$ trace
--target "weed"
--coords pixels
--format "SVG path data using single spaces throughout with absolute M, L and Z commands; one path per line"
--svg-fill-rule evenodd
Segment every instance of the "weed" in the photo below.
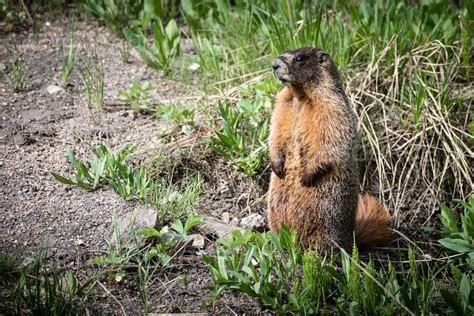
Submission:
M 122 42 L 121 40 L 121 44 L 119 48 L 120 55 L 122 59 L 123 62 L 128 63 L 130 62 L 131 56 L 131 50 L 130 46 L 128 42 L 123 40 Z
M 51 174 L 58 181 L 67 185 L 73 185 L 88 190 L 95 190 L 102 185 L 109 185 L 121 196 L 127 199 L 135 199 L 154 208 L 158 215 L 157 225 L 167 223 L 176 219 L 187 218 L 191 213 L 192 207 L 196 202 L 200 194 L 202 185 L 202 179 L 199 174 L 189 176 L 186 182 L 180 184 L 173 183 L 173 171 L 169 169 L 169 176 L 161 179 L 153 179 L 144 167 L 135 167 L 127 163 L 127 160 L 136 149 L 136 145 L 128 145 L 115 153 L 103 144 L 94 149 L 95 159 L 85 163 L 77 160 L 72 151 L 68 150 L 68 159 L 74 168 L 76 173 L 74 178 L 70 177 L 65 177 L 53 172 Z
M 261 170 L 264 160 L 268 154 L 268 150 L 265 142 L 269 132 L 269 122 L 268 118 L 269 102 L 268 98 L 258 98 L 252 101 L 243 99 L 235 106 L 227 104 L 220 104 L 218 110 L 218 115 L 214 124 L 214 135 L 210 140 L 211 148 L 217 153 L 226 158 L 238 169 L 243 171 L 249 175 L 254 175 Z
M 207 256 L 203 257 L 211 272 L 215 283 L 213 290 L 215 299 L 226 290 L 234 290 L 258 299 L 261 303 L 273 309 L 279 314 L 293 313 L 304 314 L 333 313 L 334 305 L 340 314 L 367 314 L 382 315 L 403 313 L 407 314 L 426 315 L 433 311 L 446 313 L 435 304 L 441 295 L 435 284 L 435 280 L 442 269 L 435 270 L 416 261 L 413 249 L 408 250 L 409 264 L 408 270 L 402 266 L 397 272 L 389 260 L 387 268 L 376 269 L 372 259 L 367 264 L 361 263 L 356 247 L 350 257 L 344 250 L 341 254 L 342 272 L 337 266 L 338 256 L 322 258 L 315 251 L 300 251 L 298 240 L 293 232 L 284 227 L 278 232 L 259 233 L 250 231 L 243 233 L 236 231 L 228 238 L 220 239 L 215 258 Z M 460 292 L 441 291 L 450 312 L 467 311 L 473 308 L 468 275 L 458 277 Z
M 443 226 L 443 231 L 439 233 L 444 237 L 438 241 L 441 245 L 450 250 L 460 254 L 464 254 L 467 264 L 470 269 L 474 269 L 474 194 L 471 194 L 465 202 L 461 200 L 454 200 L 459 203 L 464 207 L 464 212 L 460 216 L 460 222 L 454 212 L 444 204 L 441 204 L 441 222 Z
M 119 93 L 119 98 L 130 105 L 132 109 L 148 109 L 150 105 L 151 99 L 150 93 L 151 87 L 150 82 L 145 82 L 140 84 L 138 80 L 134 79 L 131 86 L 130 90 L 124 90 Z
M 194 124 L 194 118 L 196 110 L 196 107 L 187 106 L 183 105 L 169 104 L 164 104 L 156 107 L 156 115 L 167 120 L 167 121 L 172 122 L 180 126 L 184 125 L 193 126 Z
M 91 109 L 95 107 L 99 110 L 103 108 L 104 102 L 104 74 L 103 65 L 96 52 L 95 51 L 91 53 L 88 53 L 82 58 L 78 72 L 82 82 L 86 96 L 87 104 L 88 108 Z
M 457 291 L 454 291 L 446 289 L 441 289 L 441 293 L 444 300 L 448 307 L 452 310 L 454 315 L 466 315 L 474 313 L 474 291 L 472 291 L 472 286 L 474 283 L 471 276 L 466 275 L 468 274 L 463 274 L 459 281 L 457 283 Z
M 206 256 L 202 257 L 208 265 L 215 281 L 214 294 L 216 298 L 226 289 L 236 290 L 258 299 L 261 303 L 270 307 L 280 314 L 292 313 L 312 314 L 326 308 L 326 300 L 330 298 L 330 293 L 334 291 L 333 275 L 337 275 L 333 260 L 328 261 L 312 251 L 304 253 L 299 250 L 299 245 L 295 233 L 282 226 L 279 232 L 258 233 L 248 230 L 243 234 L 239 231 L 234 231 L 229 238 L 219 240 L 219 246 L 217 250 L 217 258 Z
M 71 34 L 69 40 L 69 46 L 66 52 L 62 41 L 60 45 L 60 49 L 62 64 L 62 73 L 60 83 L 63 88 L 67 87 L 70 81 L 70 78 L 76 66 L 77 49 L 76 44 L 75 35 L 75 31 L 76 23 L 74 18 Z
M 200 215 L 190 214 L 184 223 L 179 219 L 174 220 L 170 226 L 164 225 L 159 231 L 155 228 L 144 228 L 139 231 L 139 234 L 148 238 L 152 238 L 155 244 L 146 254 L 145 257 L 147 261 L 157 258 L 161 266 L 166 267 L 170 266 L 172 258 L 170 255 L 171 250 L 179 251 L 176 247 L 189 242 L 190 238 L 187 233 L 193 228 L 201 223 L 203 219 Z
M 127 1 L 117 0 L 85 0 L 81 3 L 83 9 L 88 13 L 107 25 L 108 28 L 117 34 L 121 35 L 121 30 L 129 25 L 130 21 L 137 19 L 143 8 L 143 0 L 131 0 Z
M 26 81 L 27 71 L 23 63 L 22 59 L 16 55 L 10 63 L 8 72 L 2 71 L 9 85 L 14 92 L 19 92 L 25 90 L 26 86 Z
M 156 69 L 161 69 L 167 72 L 171 70 L 171 65 L 173 61 L 180 53 L 180 32 L 176 23 L 173 19 L 164 27 L 161 20 L 154 20 L 151 22 L 151 26 L 153 37 L 153 42 L 151 46 L 148 46 L 146 36 L 140 28 L 136 27 L 124 30 L 124 34 L 129 43 L 138 51 L 143 61 L 149 66 Z
M 178 219 L 183 220 L 190 216 L 193 212 L 193 208 L 200 196 L 203 182 L 202 177 L 198 174 L 187 176 L 187 181 L 175 184 L 172 179 L 173 171 L 171 170 L 168 176 L 156 182 L 149 194 L 148 202 L 157 212 L 157 226 L 159 227 Z
M 90 297 L 90 291 L 95 279 L 91 278 L 82 282 L 70 271 L 63 273 L 49 270 L 46 266 L 46 261 L 45 254 L 41 253 L 35 260 L 33 264 L 22 271 L 19 279 L 13 291 L 13 296 L 16 302 L 17 308 L 17 312 L 28 310 L 33 314 L 38 315 L 75 315 L 85 313 Z
M 56 173 L 52 173 L 53 177 L 60 182 L 69 185 L 74 185 L 87 190 L 94 190 L 103 184 L 108 184 L 112 186 L 117 193 L 126 198 L 134 197 L 140 200 L 144 200 L 151 185 L 150 179 L 146 171 L 141 167 L 136 173 L 132 166 L 127 165 L 126 160 L 136 150 L 136 145 L 127 145 L 116 153 L 112 152 L 106 145 L 103 144 L 94 149 L 95 159 L 85 163 L 77 160 L 71 150 L 68 150 L 68 160 L 72 165 L 76 172 L 75 179 L 64 177 Z

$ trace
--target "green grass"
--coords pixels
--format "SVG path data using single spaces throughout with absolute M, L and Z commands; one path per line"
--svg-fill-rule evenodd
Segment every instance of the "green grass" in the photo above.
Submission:
M 49 268 L 46 262 L 45 253 L 40 253 L 31 265 L 26 267 L 21 270 L 19 279 L 13 289 L 12 296 L 16 304 L 16 313 L 21 313 L 28 310 L 31 314 L 38 315 L 74 315 L 86 313 L 88 305 L 91 299 L 91 289 L 95 281 L 94 277 L 82 281 L 71 271 L 62 272 Z
M 103 186 L 110 186 L 121 196 L 127 199 L 137 200 L 146 205 L 151 207 L 157 211 L 157 227 L 176 220 L 185 219 L 192 214 L 192 210 L 200 195 L 203 180 L 199 174 L 187 174 L 183 181 L 177 183 L 173 179 L 174 171 L 166 161 L 157 162 L 166 170 L 166 177 L 157 177 L 153 175 L 143 166 L 135 166 L 127 161 L 136 149 L 137 145 L 128 145 L 114 153 L 106 144 L 101 144 L 93 150 L 95 158 L 87 162 L 83 162 L 77 159 L 72 151 L 68 151 L 67 157 L 75 171 L 75 175 L 71 177 L 66 177 L 54 172 L 50 173 L 56 180 L 64 184 L 79 187 L 86 190 L 95 190 Z
M 104 105 L 104 90 L 105 82 L 104 84 L 105 77 L 103 65 L 103 62 L 98 55 L 96 50 L 91 50 L 83 55 L 80 61 L 78 69 L 78 74 L 81 79 L 88 108 L 91 109 L 95 108 L 101 110 Z
M 11 89 L 15 92 L 19 92 L 25 90 L 27 85 L 27 69 L 23 61 L 19 56 L 15 56 L 9 64 L 7 71 L 1 70 L 3 75 Z
M 445 264 L 439 264 L 416 259 L 417 255 L 413 249 L 408 250 L 408 262 L 399 263 L 395 261 L 378 267 L 381 263 L 371 259 L 364 263 L 360 258 L 356 247 L 351 257 L 343 250 L 340 255 L 322 257 L 318 252 L 301 250 L 295 234 L 286 228 L 282 228 L 279 233 L 235 232 L 230 237 L 219 240 L 216 257 L 203 256 L 211 271 L 215 283 L 213 290 L 215 300 L 225 291 L 231 290 L 243 293 L 255 298 L 263 305 L 281 314 L 293 313 L 302 314 L 334 313 L 355 315 L 359 314 L 382 315 L 402 314 L 421 315 L 433 313 L 461 315 L 474 310 L 474 296 L 471 290 L 472 280 L 467 269 L 465 273 L 457 272 L 457 276 L 447 273 Z M 456 284 L 454 290 L 450 290 L 443 283 L 450 281 Z
M 61 87 L 65 88 L 69 85 L 71 76 L 74 72 L 76 66 L 77 54 L 77 50 L 75 34 L 76 24 L 75 18 L 72 23 L 72 27 L 71 34 L 69 38 L 68 49 L 65 48 L 65 43 L 61 42 L 60 45 L 60 51 L 62 64 L 61 68 L 62 72 L 60 80 Z
M 443 231 L 440 232 L 444 238 L 438 240 L 440 244 L 450 250 L 461 255 L 461 259 L 464 259 L 468 268 L 474 269 L 474 194 L 471 194 L 465 202 L 461 200 L 455 200 L 464 207 L 463 213 L 458 216 L 449 208 L 445 204 L 441 204 L 441 222 L 443 226 Z

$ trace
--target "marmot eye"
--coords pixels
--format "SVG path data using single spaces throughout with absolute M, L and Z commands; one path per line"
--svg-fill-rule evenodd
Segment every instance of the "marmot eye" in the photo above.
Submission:
M 297 56 L 296 56 L 295 60 L 296 62 L 300 62 L 304 60 L 305 58 L 305 56 L 303 55 L 299 55 Z

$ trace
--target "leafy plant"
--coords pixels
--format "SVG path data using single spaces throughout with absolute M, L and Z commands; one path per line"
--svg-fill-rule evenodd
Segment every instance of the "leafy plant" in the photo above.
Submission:
M 253 175 L 260 171 L 263 165 L 263 162 L 268 152 L 265 142 L 269 132 L 269 121 L 268 117 L 269 101 L 265 98 L 259 98 L 252 101 L 243 99 L 235 106 L 223 103 L 219 104 L 216 120 L 214 124 L 214 135 L 210 139 L 210 143 L 211 147 L 215 152 L 229 160 L 236 168 L 243 171 L 249 175 Z
M 186 219 L 184 225 L 180 218 L 173 221 L 170 226 L 166 225 L 159 230 L 152 227 L 140 229 L 138 233 L 143 236 L 148 238 L 152 238 L 154 242 L 154 246 L 146 253 L 145 257 L 147 261 L 157 258 L 161 265 L 165 267 L 169 267 L 171 263 L 172 258 L 170 255 L 172 249 L 180 250 L 176 248 L 190 241 L 190 238 L 187 233 L 193 228 L 201 223 L 203 219 L 203 216 L 192 214 Z
M 438 272 L 416 261 L 413 249 L 408 250 L 409 269 L 402 267 L 397 272 L 389 260 L 388 266 L 376 269 L 375 262 L 371 260 L 366 264 L 360 260 L 356 247 L 351 257 L 342 250 L 341 257 L 341 268 L 337 267 L 338 256 L 322 258 L 315 251 L 302 251 L 295 234 L 283 226 L 279 233 L 270 232 L 262 233 L 247 231 L 243 233 L 235 230 L 230 237 L 219 240 L 215 257 L 203 256 L 211 272 L 214 280 L 213 292 L 216 299 L 226 290 L 231 290 L 244 293 L 259 300 L 262 304 L 281 314 L 293 313 L 304 314 L 334 313 L 334 307 L 341 314 L 369 314 L 373 315 L 408 314 L 424 315 L 434 311 L 441 313 L 446 312 L 436 306 L 436 299 L 440 295 L 435 285 L 436 276 Z M 452 301 L 448 304 L 449 311 L 464 310 L 471 304 L 467 282 L 464 277 L 461 294 L 445 293 L 446 299 Z
M 465 254 L 467 263 L 470 268 L 474 268 L 474 194 L 472 194 L 467 198 L 467 202 L 460 200 L 455 200 L 464 206 L 464 212 L 460 215 L 459 220 L 453 211 L 444 204 L 441 204 L 441 222 L 443 226 L 443 230 L 441 233 L 444 238 L 440 239 L 438 242 L 445 247 L 453 251 L 461 254 Z
M 127 27 L 132 20 L 137 19 L 143 8 L 144 2 L 143 0 L 130 0 L 126 1 L 120 0 L 84 0 L 82 3 L 82 7 L 85 11 L 104 23 L 113 31 L 118 34 L 121 34 L 122 27 Z
M 67 155 L 68 160 L 76 170 L 75 179 L 62 176 L 56 173 L 52 172 L 53 177 L 58 181 L 64 184 L 77 186 L 87 190 L 95 190 L 102 184 L 107 181 L 118 182 L 118 180 L 114 180 L 117 176 L 119 174 L 127 179 L 133 179 L 133 175 L 127 167 L 125 163 L 126 159 L 133 153 L 136 148 L 136 145 L 128 145 L 116 153 L 114 153 L 105 145 L 103 144 L 93 151 L 96 157 L 97 158 L 86 163 L 77 160 L 72 150 L 69 149 Z M 118 189 L 119 184 L 115 185 Z
M 180 33 L 176 21 L 171 19 L 165 27 L 160 19 L 156 19 L 151 22 L 151 26 L 153 38 L 153 42 L 150 47 L 147 43 L 147 39 L 142 30 L 138 27 L 123 30 L 125 36 L 128 41 L 139 53 L 143 61 L 149 66 L 156 69 L 160 69 L 169 72 L 172 62 L 180 54 Z
M 198 174 L 192 174 L 188 175 L 187 180 L 181 183 L 173 183 L 173 171 L 169 171 L 169 175 L 159 181 L 156 181 L 147 199 L 147 203 L 157 211 L 157 220 L 156 225 L 161 226 L 165 225 L 177 219 L 185 220 L 193 213 L 193 208 L 200 197 L 203 181 L 202 177 Z
M 448 306 L 453 312 L 453 315 L 461 316 L 470 314 L 474 313 L 474 291 L 472 291 L 472 287 L 473 283 L 472 276 L 463 273 L 461 278 L 458 282 L 458 291 L 453 291 L 446 289 L 441 289 L 441 293 L 444 300 Z
M 259 299 L 261 303 L 270 307 L 280 313 L 298 312 L 300 308 L 305 309 L 311 307 L 303 304 L 304 294 L 310 291 L 304 291 L 304 285 L 299 274 L 299 269 L 303 262 L 303 254 L 299 251 L 295 234 L 283 227 L 278 234 L 271 232 L 260 234 L 248 230 L 243 234 L 239 231 L 234 231 L 229 238 L 218 240 L 220 246 L 217 250 L 217 257 L 213 258 L 205 255 L 203 258 L 210 268 L 215 283 L 214 292 L 215 297 L 219 296 L 226 289 L 236 290 Z M 306 257 L 306 263 L 313 268 L 318 268 L 317 261 L 312 262 L 313 257 Z M 327 288 L 327 284 L 322 284 L 321 290 Z M 327 269 L 322 269 L 323 274 L 327 273 Z M 323 281 L 326 275 L 321 275 Z M 311 282 L 307 277 L 305 280 Z
M 181 105 L 171 104 L 164 104 L 156 107 L 156 115 L 165 119 L 178 125 L 187 125 L 191 126 L 194 125 L 194 116 L 196 111 L 195 107 Z
M 67 185 L 73 185 L 88 190 L 94 190 L 103 185 L 109 185 L 121 196 L 128 199 L 136 199 L 143 203 L 152 207 L 158 212 L 157 224 L 164 224 L 172 220 L 186 218 L 190 215 L 193 206 L 199 197 L 202 185 L 202 179 L 199 174 L 189 176 L 185 183 L 173 183 L 173 171 L 169 170 L 169 176 L 161 179 L 153 179 L 143 166 L 137 168 L 127 163 L 127 159 L 136 149 L 137 145 L 128 145 L 115 153 L 110 150 L 106 145 L 102 144 L 93 150 L 96 158 L 85 163 L 77 160 L 72 151 L 68 150 L 68 159 L 76 171 L 75 177 L 65 177 L 53 172 L 51 174 L 58 181 Z
M 78 161 L 71 150 L 68 151 L 68 161 L 72 164 L 76 171 L 75 179 L 62 176 L 56 173 L 52 173 L 53 177 L 60 182 L 69 185 L 74 185 L 87 190 L 95 190 L 101 185 L 108 184 L 121 196 L 128 199 L 137 199 L 144 202 L 151 196 L 151 192 L 157 189 L 154 181 L 153 181 L 144 167 L 136 168 L 126 162 L 127 158 L 135 151 L 137 145 L 128 145 L 114 154 L 106 145 L 102 144 L 94 150 L 95 159 L 85 163 Z
M 151 100 L 150 92 L 151 86 L 149 82 L 143 82 L 141 85 L 138 80 L 134 79 L 131 86 L 130 90 L 124 90 L 119 93 L 119 98 L 123 101 L 130 104 L 132 109 L 146 109 L 149 107 Z

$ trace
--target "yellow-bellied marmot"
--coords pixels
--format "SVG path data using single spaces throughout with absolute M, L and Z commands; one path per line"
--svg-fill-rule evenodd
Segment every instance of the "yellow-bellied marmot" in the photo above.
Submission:
M 390 238 L 391 232 L 388 226 L 390 219 L 389 214 L 374 197 L 359 193 L 358 178 L 358 164 L 356 155 L 357 135 L 357 118 L 344 91 L 338 71 L 330 56 L 319 48 L 303 48 L 282 54 L 272 64 L 274 74 L 285 87 L 277 96 L 276 106 L 272 116 L 269 149 L 272 169 L 268 205 L 268 219 L 271 230 L 278 230 L 282 224 L 294 229 L 304 242 L 305 246 L 326 250 L 338 245 L 349 251 L 352 247 L 354 229 L 358 246 L 364 248 L 385 242 Z

